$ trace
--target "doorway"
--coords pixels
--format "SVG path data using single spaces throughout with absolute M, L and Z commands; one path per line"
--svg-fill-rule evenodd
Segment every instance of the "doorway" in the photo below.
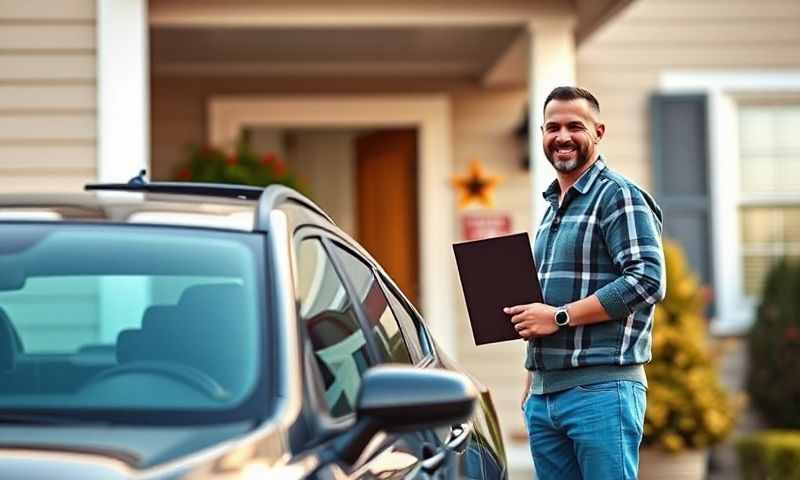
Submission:
M 256 152 L 273 154 L 286 163 L 287 167 L 299 178 L 305 194 L 329 213 L 339 227 L 355 239 L 378 261 L 411 301 L 418 306 L 419 294 L 419 251 L 417 185 L 417 129 L 292 129 L 256 127 L 247 129 L 251 146 Z
M 414 305 L 419 305 L 418 255 L 417 164 L 417 135 L 414 129 L 376 131 L 356 138 L 356 180 L 358 220 L 357 239 L 384 268 Z
M 419 260 L 418 264 L 419 290 L 419 306 L 440 346 L 451 356 L 456 356 L 456 275 L 451 246 L 455 238 L 454 200 L 449 181 L 452 171 L 451 111 L 449 98 L 444 95 L 312 95 L 308 96 L 282 95 L 223 95 L 210 97 L 208 105 L 208 139 L 213 145 L 233 145 L 243 128 L 257 127 L 312 128 L 324 129 L 349 128 L 365 129 L 386 128 L 415 128 L 417 133 L 417 172 Z

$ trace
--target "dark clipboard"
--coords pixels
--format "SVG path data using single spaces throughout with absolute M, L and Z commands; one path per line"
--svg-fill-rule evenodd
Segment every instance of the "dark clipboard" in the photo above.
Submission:
M 520 339 L 510 320 L 511 317 L 503 312 L 503 307 L 543 301 L 528 234 L 520 233 L 511 235 L 453 244 L 453 248 L 475 343 L 477 345 Z

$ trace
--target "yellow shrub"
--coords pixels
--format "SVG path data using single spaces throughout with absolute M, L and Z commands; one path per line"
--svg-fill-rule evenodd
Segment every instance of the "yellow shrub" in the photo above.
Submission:
M 657 446 L 667 451 L 677 452 L 687 448 L 700 448 L 719 442 L 731 432 L 735 418 L 735 409 L 728 395 L 719 382 L 716 368 L 709 354 L 707 347 L 704 291 L 697 278 L 687 266 L 683 252 L 676 244 L 666 241 L 664 245 L 667 283 L 667 295 L 664 301 L 656 307 L 653 333 L 652 360 L 646 367 L 649 385 L 643 444 Z

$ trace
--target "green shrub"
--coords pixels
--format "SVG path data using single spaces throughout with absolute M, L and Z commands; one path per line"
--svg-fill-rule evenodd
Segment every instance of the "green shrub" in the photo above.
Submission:
M 750 332 L 748 343 L 750 360 L 747 379 L 747 388 L 754 405 L 762 414 L 766 423 L 775 428 L 800 429 L 800 361 L 800 263 L 784 260 L 773 268 L 767 276 L 763 292 L 762 302 L 758 310 L 756 322 Z
M 193 145 L 189 147 L 187 160 L 179 166 L 174 175 L 174 180 L 196 182 L 237 184 L 264 187 L 273 184 L 283 184 L 307 194 L 305 187 L 295 174 L 288 169 L 284 161 L 271 152 L 259 154 L 252 149 L 247 138 L 243 137 L 236 146 L 235 151 L 228 153 L 219 148 Z
M 737 412 L 729 395 L 718 380 L 718 374 L 707 344 L 707 321 L 703 313 L 706 305 L 706 291 L 702 288 L 696 275 L 690 270 L 683 252 L 677 244 L 665 240 L 664 246 L 667 288 L 666 299 L 656 307 L 653 331 L 652 360 L 646 367 L 648 381 L 647 406 L 645 418 L 643 446 L 656 447 L 669 452 L 706 447 L 722 441 L 732 430 Z
M 800 431 L 767 431 L 740 439 L 737 443 L 738 457 L 743 480 L 800 480 Z

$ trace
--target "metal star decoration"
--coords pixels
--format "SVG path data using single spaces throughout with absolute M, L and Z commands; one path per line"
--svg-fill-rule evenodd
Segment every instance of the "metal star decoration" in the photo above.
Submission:
M 463 208 L 474 202 L 478 203 L 486 207 L 491 207 L 493 203 L 492 193 L 495 186 L 502 181 L 501 177 L 493 176 L 488 176 L 478 160 L 473 160 L 470 164 L 467 174 L 453 176 L 451 183 L 457 189 L 459 198 L 458 203 L 458 208 Z

